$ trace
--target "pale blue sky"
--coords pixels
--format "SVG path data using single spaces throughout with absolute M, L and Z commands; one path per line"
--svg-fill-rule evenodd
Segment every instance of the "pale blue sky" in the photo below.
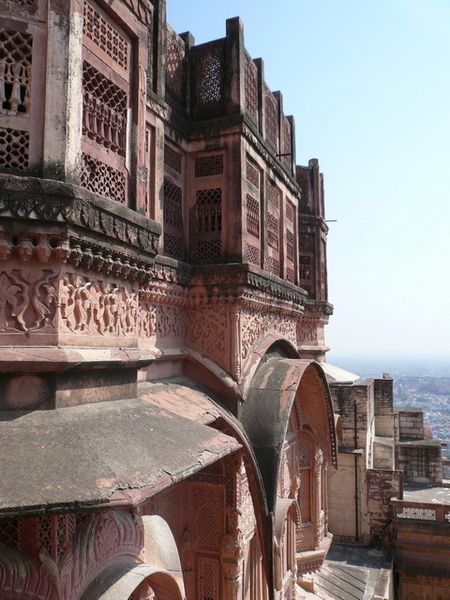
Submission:
M 449 240 L 450 214 L 450 0 L 280 0 L 276 2 L 249 0 L 168 0 L 168 20 L 177 32 L 191 31 L 197 44 L 225 36 L 225 19 L 240 16 L 244 22 L 246 46 L 253 58 L 264 58 L 266 80 L 271 89 L 283 92 L 285 113 L 296 117 L 297 164 L 307 164 L 308 158 L 318 158 L 325 177 L 327 219 L 331 219 L 328 249 L 329 297 L 336 309 L 325 334 L 333 354 L 448 355 L 450 361 L 450 244 Z

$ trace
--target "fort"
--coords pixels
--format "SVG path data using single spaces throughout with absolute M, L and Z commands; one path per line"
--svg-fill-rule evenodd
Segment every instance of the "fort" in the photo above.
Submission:
M 266 85 L 263 61 L 249 56 L 240 18 L 227 20 L 225 37 L 197 46 L 191 33 L 177 34 L 166 21 L 165 0 L 0 0 L 0 488 L 0 587 L 2 600 L 311 600 L 315 599 L 440 600 L 450 597 L 450 492 L 444 481 L 441 446 L 424 425 L 420 409 L 393 407 L 393 380 L 388 374 L 361 382 L 358 377 L 327 363 L 324 330 L 334 309 L 328 301 L 324 191 L 318 160 L 296 166 L 294 118 L 283 113 L 283 96 Z

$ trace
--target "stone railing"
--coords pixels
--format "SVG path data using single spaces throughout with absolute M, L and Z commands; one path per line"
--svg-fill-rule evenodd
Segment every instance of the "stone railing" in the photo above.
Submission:
M 394 520 L 403 521 L 409 520 L 442 523 L 450 524 L 450 505 L 431 503 L 425 503 L 411 502 L 400 500 L 392 500 L 393 512 L 393 516 Z

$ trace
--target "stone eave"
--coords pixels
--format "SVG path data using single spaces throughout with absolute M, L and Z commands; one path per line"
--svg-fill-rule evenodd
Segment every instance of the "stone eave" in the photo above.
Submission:
M 242 447 L 236 440 L 216 430 L 164 410 L 138 399 L 123 400 L 85 405 L 53 410 L 28 412 L 4 411 L 0 412 L 0 435 L 2 451 L 0 455 L 0 470 L 3 482 L 9 482 L 3 487 L 0 499 L 0 516 L 30 515 L 106 508 L 117 502 L 134 504 L 178 482 Z

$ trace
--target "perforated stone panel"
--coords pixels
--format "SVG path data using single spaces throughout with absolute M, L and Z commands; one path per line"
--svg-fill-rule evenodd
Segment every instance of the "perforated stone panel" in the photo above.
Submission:
M 303 234 L 299 235 L 299 247 L 302 248 L 308 248 L 313 247 L 314 243 L 314 238 L 312 235 L 306 234 Z
M 260 210 L 259 201 L 254 198 L 248 193 L 246 196 L 247 220 L 246 218 L 247 227 L 247 231 L 254 237 L 258 239 L 260 238 Z
M 182 189 L 167 179 L 164 180 L 164 205 L 163 209 L 164 217 L 164 253 L 169 256 L 180 259 L 183 257 L 183 245 L 182 241 L 183 231 L 182 204 Z
M 252 164 L 249 160 L 247 160 L 246 165 L 246 177 L 249 182 L 257 188 L 259 189 L 260 187 L 260 180 L 259 171 Z
M 165 144 L 164 156 L 164 160 L 165 164 L 174 170 L 181 175 L 182 169 L 182 155 L 169 145 Z
M 221 188 L 200 190 L 196 192 L 196 232 L 201 233 L 220 232 L 222 227 L 221 221 L 222 217 L 222 192 Z
M 280 193 L 277 187 L 273 183 L 269 181 L 267 187 L 267 196 L 269 203 L 273 205 L 276 209 L 279 209 L 280 205 Z
M 120 66 L 126 70 L 129 68 L 129 61 L 130 45 L 126 39 L 109 23 L 97 12 L 91 4 L 85 1 L 83 11 L 83 33 Z
M 308 468 L 311 466 L 310 449 L 307 443 L 300 440 L 297 444 L 297 457 L 299 466 L 303 468 Z
M 21 5 L 27 7 L 32 7 L 36 5 L 37 4 L 37 0 L 8 0 L 8 1 L 18 5 Z
M 286 229 L 286 255 L 288 260 L 293 261 L 294 259 L 294 235 L 292 231 L 288 229 Z
M 164 182 L 164 224 L 180 230 L 182 229 L 182 192 L 181 188 L 170 181 L 166 179 Z
M 280 269 L 280 261 L 270 256 L 266 257 L 265 268 L 269 273 L 271 273 L 275 275 L 279 275 Z
M 432 521 L 436 521 L 436 510 L 434 509 L 419 508 L 409 507 L 402 507 L 402 509 L 397 509 L 396 513 L 396 517 L 400 519 L 407 519 Z
M 167 50 L 166 77 L 166 102 L 176 111 L 181 112 L 185 110 L 184 89 L 184 79 L 183 66 L 184 52 L 176 39 L 170 40 L 169 38 Z
M 182 237 L 166 232 L 164 234 L 164 254 L 172 257 L 178 259 L 183 259 L 183 246 Z
M 273 249 L 278 251 L 279 245 L 279 219 L 274 215 L 268 212 L 267 217 L 267 235 L 268 245 Z
M 126 182 L 125 175 L 121 172 L 84 153 L 82 156 L 82 166 L 81 185 L 92 192 L 99 194 L 123 204 L 126 204 Z
M 278 142 L 278 105 L 276 100 L 270 90 L 266 87 L 264 96 L 265 98 L 265 128 L 266 138 L 272 142 L 276 147 Z
M 197 117 L 200 119 L 207 119 L 220 116 L 224 113 L 223 100 L 224 72 L 224 52 L 222 40 L 196 48 L 196 55 L 196 85 Z
M 11 115 L 18 115 L 28 113 L 30 109 L 30 87 L 33 38 L 31 34 L 0 28 L 0 113 Z
M 125 156 L 125 143 L 126 113 L 128 98 L 126 92 L 104 76 L 85 60 L 83 66 L 83 135 L 122 156 Z
M 246 53 L 245 62 L 245 102 L 247 111 L 256 122 L 258 115 L 258 70 L 253 60 Z
M 195 160 L 195 178 L 204 177 L 218 175 L 223 173 L 224 164 L 224 160 L 223 154 L 217 154 L 219 155 L 214 155 L 198 157 Z
M 215 261 L 221 258 L 222 254 L 222 245 L 221 240 L 204 240 L 196 242 L 195 248 L 195 255 L 197 260 L 204 262 Z
M 0 128 L 0 167 L 23 170 L 27 168 L 29 163 L 29 140 L 30 140 L 28 131 L 24 131 L 7 128 Z
M 294 208 L 293 204 L 289 201 L 287 201 L 286 206 L 286 219 L 291 223 L 293 223 L 294 217 Z
M 1 543 L 12 548 L 18 548 L 18 519 L 6 519 L 0 521 L 0 543 Z
M 203 557 L 199 557 L 198 562 L 199 597 L 203 600 L 219 600 L 220 580 L 220 576 L 219 563 L 217 559 Z
M 282 126 L 282 130 L 283 134 L 282 141 L 283 139 L 282 146 L 282 154 L 284 155 L 282 158 L 283 163 L 287 166 L 291 165 L 292 157 L 292 150 L 291 129 L 291 125 L 288 119 L 283 115 Z
M 299 256 L 299 276 L 302 281 L 311 282 L 312 273 L 311 269 L 312 269 L 312 256 Z
M 247 256 L 248 262 L 257 265 L 261 264 L 260 263 L 260 249 L 257 247 L 249 243 L 247 243 Z

